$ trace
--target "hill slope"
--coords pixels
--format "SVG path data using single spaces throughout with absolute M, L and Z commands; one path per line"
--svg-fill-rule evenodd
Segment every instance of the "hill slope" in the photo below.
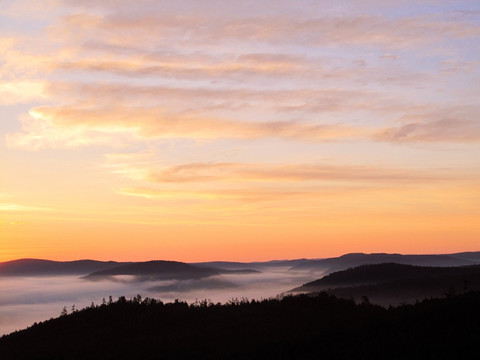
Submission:
M 284 267 L 291 267 L 296 265 L 310 262 L 316 260 L 304 259 L 296 259 L 292 260 L 275 260 L 260 262 L 240 262 L 218 261 L 204 262 L 196 263 L 192 263 L 192 265 L 206 267 L 211 267 L 215 268 L 232 270 L 245 269 L 264 270 L 269 268 Z
M 131 275 L 141 279 L 197 279 L 221 274 L 217 269 L 195 266 L 185 263 L 173 261 L 158 261 L 139 262 L 120 266 L 92 273 L 84 277 L 84 279 L 94 281 L 120 275 Z
M 101 261 L 89 260 L 65 261 L 64 262 L 38 259 L 20 259 L 1 263 L 0 264 L 0 276 L 45 276 L 74 275 L 82 275 L 97 271 L 106 270 L 115 267 L 127 264 L 129 263 L 123 263 L 111 261 L 105 262 Z
M 447 266 L 462 266 L 480 264 L 480 252 L 470 252 L 466 253 L 461 253 L 438 255 L 405 255 L 399 254 L 377 253 L 368 254 L 362 253 L 350 253 L 337 257 L 318 260 L 313 260 L 292 266 L 291 270 L 303 270 L 333 272 L 342 270 L 362 265 L 371 264 L 393 263 L 410 265 L 446 267 Z
M 41 359 L 265 359 L 315 359 L 324 358 L 347 359 L 399 359 L 414 358 L 437 359 L 471 358 L 478 354 L 478 334 L 480 330 L 480 293 L 472 293 L 441 299 L 427 300 L 414 305 L 387 309 L 369 304 L 356 304 L 350 300 L 343 300 L 327 295 L 287 297 L 281 300 L 267 300 L 260 302 L 235 301 L 227 305 L 215 305 L 205 302 L 192 306 L 179 302 L 166 304 L 148 299 L 143 301 L 139 298 L 129 301 L 122 299 L 109 305 L 90 308 L 35 325 L 28 329 L 0 338 L 0 352 L 2 360 Z
M 320 279 L 305 284 L 292 290 L 292 292 L 316 292 L 325 290 L 337 296 L 358 299 L 365 295 L 376 303 L 385 304 L 397 304 L 403 302 L 410 302 L 427 297 L 438 296 L 448 292 L 462 292 L 468 290 L 480 290 L 480 265 L 461 267 L 424 267 L 390 263 L 385 264 L 365 265 L 329 274 Z

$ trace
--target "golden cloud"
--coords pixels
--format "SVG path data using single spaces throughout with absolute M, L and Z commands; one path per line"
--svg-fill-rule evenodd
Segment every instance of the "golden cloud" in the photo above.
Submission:
M 281 121 L 259 122 L 200 117 L 182 114 L 170 114 L 161 108 L 126 108 L 118 107 L 103 109 L 88 109 L 64 107 L 40 107 L 30 110 L 30 118 L 25 118 L 23 122 L 23 132 L 7 135 L 7 144 L 14 147 L 38 148 L 47 147 L 73 147 L 96 144 L 115 144 L 121 142 L 121 137 L 130 134 L 130 140 L 140 139 L 140 140 L 172 138 L 215 139 L 221 138 L 242 139 L 250 139 L 272 137 L 310 141 L 327 141 L 358 136 L 366 130 L 339 124 L 319 124 L 290 121 Z M 117 143 L 114 135 L 119 135 Z

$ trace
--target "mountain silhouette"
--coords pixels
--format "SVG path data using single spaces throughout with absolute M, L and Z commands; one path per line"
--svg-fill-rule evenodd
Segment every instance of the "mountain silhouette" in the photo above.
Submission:
M 0 263 L 0 276 L 44 276 L 73 275 L 82 275 L 97 271 L 107 270 L 119 266 L 129 264 L 125 262 L 105 261 L 86 260 L 68 261 L 55 261 L 39 259 L 19 259 Z
M 366 264 L 394 263 L 425 266 L 459 266 L 480 264 L 480 252 L 464 252 L 460 253 L 441 255 L 408 255 L 379 253 L 375 254 L 353 253 L 331 258 L 317 259 L 275 260 L 261 262 L 238 262 L 218 261 L 193 263 L 165 262 L 172 264 L 173 273 L 182 272 L 173 268 L 172 263 L 189 265 L 198 268 L 205 268 L 211 272 L 216 271 L 221 274 L 251 274 L 257 271 L 264 271 L 278 267 L 289 267 L 294 271 L 306 271 L 328 273 Z M 103 271 L 130 265 L 134 267 L 126 275 L 140 275 L 131 273 L 136 271 L 142 273 L 142 275 L 155 274 L 159 272 L 164 272 L 169 265 L 145 265 L 149 262 L 124 262 L 85 260 L 69 261 L 55 261 L 39 259 L 20 259 L 0 263 L 0 276 L 36 276 L 79 275 L 87 276 Z M 183 268 L 187 274 L 189 269 Z M 113 276 L 113 274 L 105 274 L 105 276 Z M 166 267 L 159 270 L 162 266 Z
M 172 261 L 154 260 L 156 261 L 138 262 L 119 266 L 105 270 L 97 271 L 83 277 L 84 279 L 93 281 L 112 278 L 111 277 L 122 275 L 130 275 L 135 276 L 137 280 L 182 279 L 198 279 L 221 274 L 221 273 L 218 269 L 196 266 L 180 262 Z
M 446 267 L 447 266 L 460 266 L 480 264 L 480 252 L 466 252 L 462 253 L 437 255 L 405 255 L 399 254 L 377 253 L 368 254 L 362 253 L 350 253 L 337 257 L 317 260 L 313 260 L 292 266 L 291 270 L 306 270 L 315 271 L 334 272 L 362 265 L 371 264 L 393 263 L 410 265 Z
M 212 267 L 222 269 L 234 270 L 245 269 L 264 270 L 268 268 L 279 267 L 290 267 L 301 264 L 309 262 L 314 260 L 304 259 L 296 259 L 292 260 L 273 260 L 261 262 L 240 262 L 218 261 L 204 262 L 196 263 L 192 263 L 192 265 L 206 267 Z
M 397 304 L 403 302 L 411 302 L 433 296 L 440 296 L 446 293 L 463 292 L 469 290 L 480 290 L 480 265 L 476 265 L 460 267 L 434 267 L 418 266 L 390 263 L 381 264 L 365 265 L 332 273 L 322 278 L 305 284 L 290 291 L 293 292 L 311 292 L 326 291 L 331 294 L 341 297 L 359 299 L 366 296 L 373 302 L 385 305 Z

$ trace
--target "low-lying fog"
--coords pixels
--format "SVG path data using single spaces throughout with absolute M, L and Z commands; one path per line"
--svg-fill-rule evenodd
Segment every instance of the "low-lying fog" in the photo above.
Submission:
M 233 298 L 263 299 L 275 296 L 310 281 L 320 278 L 323 274 L 317 273 L 292 271 L 287 267 L 273 267 L 256 274 L 231 274 L 205 278 L 198 280 L 166 281 L 148 281 L 136 282 L 133 278 L 125 277 L 115 277 L 116 281 L 106 280 L 92 282 L 76 276 L 32 277 L 0 277 L 1 290 L 0 297 L 0 336 L 29 326 L 36 322 L 59 316 L 65 305 L 70 313 L 73 305 L 78 309 L 84 308 L 92 303 L 101 304 L 104 297 L 107 301 L 110 295 L 115 300 L 120 296 L 131 298 L 139 294 L 143 297 L 152 297 L 167 302 L 177 299 L 191 303 L 200 300 L 209 299 L 214 302 L 226 302 Z

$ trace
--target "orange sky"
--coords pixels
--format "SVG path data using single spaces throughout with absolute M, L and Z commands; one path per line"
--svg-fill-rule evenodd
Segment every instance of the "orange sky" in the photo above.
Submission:
M 311 1 L 265 1 L 255 5 L 236 2 L 186 1 L 102 2 L 50 0 L 39 5 L 26 1 L 6 1 L 0 12 L 0 261 L 22 258 L 128 260 L 166 259 L 188 261 L 318 258 L 358 252 L 443 253 L 480 250 L 480 65 L 480 8 L 476 1 L 415 2 L 343 1 L 334 5 Z

